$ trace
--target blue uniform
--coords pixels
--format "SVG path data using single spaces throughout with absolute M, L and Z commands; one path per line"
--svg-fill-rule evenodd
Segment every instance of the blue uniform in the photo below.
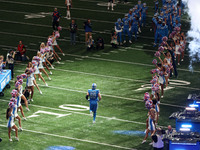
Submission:
M 154 43 L 157 44 L 157 40 L 159 40 L 160 43 L 161 41 L 161 26 L 163 25 L 156 22 L 155 24 L 156 26 L 155 41 Z
M 120 22 L 116 22 L 115 25 L 117 30 L 122 30 L 123 26 L 123 23 L 122 22 L 118 23 Z M 117 32 L 117 40 L 120 44 L 122 41 L 122 32 Z
M 155 129 L 154 121 L 152 120 L 150 116 L 149 115 L 148 124 L 148 128 L 150 131 L 154 131 Z
M 173 26 L 173 28 L 177 27 L 181 27 L 181 24 L 179 22 L 178 24 L 174 23 Z
M 155 1 L 155 12 L 158 12 L 159 6 L 159 1 Z
M 142 7 L 141 16 L 142 21 L 141 19 L 141 21 L 144 27 L 146 24 L 146 16 L 148 7 Z
M 89 102 L 90 100 L 90 112 L 91 110 L 94 114 L 93 117 L 93 121 L 95 121 L 96 117 L 96 113 L 98 106 L 98 102 L 99 100 L 98 95 L 100 92 L 98 89 L 96 90 L 89 89 L 88 91 L 90 99 Z
M 124 18 L 122 19 L 124 26 L 123 30 L 124 38 L 124 42 L 126 39 L 126 35 L 128 35 L 130 41 L 131 39 L 131 35 L 130 34 L 129 27 L 130 19 L 128 18 Z
M 163 37 L 168 36 L 168 26 L 166 25 L 162 25 L 160 29 L 160 40 L 162 40 Z M 162 41 L 159 42 L 161 43 Z
M 132 21 L 131 28 L 131 34 L 132 36 L 134 32 L 135 35 L 135 41 L 137 39 L 138 25 L 138 20 L 136 20 L 135 16 Z

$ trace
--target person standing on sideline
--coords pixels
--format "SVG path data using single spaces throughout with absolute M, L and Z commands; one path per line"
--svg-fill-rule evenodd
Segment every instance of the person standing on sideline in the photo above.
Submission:
M 85 43 L 87 44 L 88 39 L 91 35 L 92 37 L 92 27 L 91 20 L 89 19 L 87 19 L 86 23 L 85 21 L 83 25 L 85 30 Z
M 74 20 L 72 20 L 69 26 L 70 33 L 71 45 L 75 45 L 76 43 L 76 33 L 78 29 L 77 25 Z
M 94 112 L 93 113 L 93 123 L 95 123 L 96 116 L 97 106 L 98 108 L 98 103 L 101 99 L 102 98 L 99 90 L 95 88 L 98 86 L 94 83 L 92 85 L 92 89 L 89 89 L 86 96 L 86 100 L 87 100 L 90 101 L 90 113 Z M 90 99 L 88 100 L 88 97 L 90 97 Z
M 110 5 L 112 9 L 110 10 L 114 11 L 114 7 L 113 9 L 115 0 L 108 0 L 108 11 L 110 9 Z
M 17 50 L 17 60 L 21 61 L 25 61 L 29 59 L 28 58 L 26 55 L 26 48 L 22 42 L 23 41 L 19 41 L 18 47 Z
M 72 7 L 72 0 L 65 0 L 65 4 L 67 8 L 67 9 L 66 17 L 64 17 L 70 20 L 71 18 L 70 12 L 70 8 Z
M 8 64 L 8 69 L 12 70 L 11 71 L 12 79 L 14 78 L 14 62 L 15 54 L 16 54 L 13 50 L 9 50 L 9 52 L 8 52 L 6 60 Z
M 59 12 L 58 13 L 57 8 L 54 8 L 54 11 L 52 17 L 52 26 L 54 31 L 57 30 L 57 29 L 59 25 L 59 21 L 61 16 Z

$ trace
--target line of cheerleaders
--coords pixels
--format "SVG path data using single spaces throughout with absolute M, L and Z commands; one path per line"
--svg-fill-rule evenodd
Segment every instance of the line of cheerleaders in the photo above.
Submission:
M 50 74 L 53 74 L 48 66 L 49 65 L 53 70 L 54 68 L 52 64 L 54 62 L 51 60 L 56 60 L 58 64 L 59 62 L 60 64 L 59 60 L 61 60 L 61 59 L 55 51 L 55 46 L 58 48 L 63 55 L 64 57 L 64 54 L 60 48 L 56 40 L 60 37 L 60 32 L 62 28 L 59 26 L 57 31 L 53 32 L 53 34 L 49 36 L 46 45 L 44 44 L 46 43 L 41 43 L 40 48 L 41 49 L 37 52 L 37 56 L 33 56 L 32 61 L 28 63 L 24 73 L 16 77 L 15 85 L 15 89 L 12 90 L 11 95 L 12 97 L 8 105 L 9 107 L 7 110 L 6 114 L 6 118 L 8 121 L 7 125 L 8 129 L 9 142 L 10 141 L 12 141 L 11 134 L 11 132 L 12 128 L 15 132 L 16 137 L 14 138 L 18 141 L 19 141 L 18 134 L 18 130 L 22 132 L 21 118 L 18 114 L 18 111 L 20 111 L 22 116 L 23 116 L 23 120 L 27 120 L 24 114 L 23 108 L 21 104 L 21 100 L 23 100 L 25 104 L 27 112 L 28 111 L 30 111 L 28 105 L 28 101 L 33 101 L 34 87 L 35 86 L 38 90 L 41 95 L 43 93 L 42 92 L 36 82 L 36 78 L 38 75 L 38 79 L 43 81 L 46 86 L 48 86 L 48 85 L 42 75 L 42 73 L 44 73 L 50 81 L 51 79 L 49 75 Z M 24 91 L 23 89 L 23 80 L 25 80 L 26 78 L 26 86 Z M 13 121 L 18 120 L 19 128 L 18 128 Z M 49 74 L 47 73 L 45 69 L 45 68 L 48 70 Z

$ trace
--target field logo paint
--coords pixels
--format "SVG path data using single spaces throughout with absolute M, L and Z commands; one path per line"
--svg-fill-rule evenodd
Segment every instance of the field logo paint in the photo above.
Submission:
M 51 146 L 46 149 L 47 150 L 74 150 L 76 148 L 69 146 Z
M 53 14 L 50 12 L 41 12 L 37 14 L 30 13 L 32 14 L 25 15 L 25 18 L 23 19 L 28 19 L 41 18 L 45 18 L 45 17 Z
M 32 115 L 27 117 L 28 118 L 38 117 L 41 116 L 37 114 L 45 114 L 58 116 L 56 118 L 64 117 L 70 115 L 71 115 L 71 113 L 67 114 L 62 114 L 56 113 L 45 111 L 40 111 L 40 110 L 36 112 Z
M 64 105 L 60 105 L 59 108 L 65 109 L 68 110 L 81 111 L 87 111 L 90 109 L 88 108 L 90 107 L 81 105 L 67 104 L 62 104 Z
M 108 6 L 108 3 L 102 3 L 104 2 L 100 3 L 97 3 L 98 6 Z M 114 5 L 115 6 L 116 6 L 115 2 Z
M 184 86 L 192 84 L 191 83 L 186 81 L 180 80 L 170 80 L 170 85 L 180 86 Z M 141 85 L 141 88 L 136 89 L 135 91 L 143 91 L 141 90 L 151 89 L 151 87 L 152 87 L 150 83 L 148 84 Z M 168 90 L 173 89 L 176 87 L 169 86 L 163 90 Z

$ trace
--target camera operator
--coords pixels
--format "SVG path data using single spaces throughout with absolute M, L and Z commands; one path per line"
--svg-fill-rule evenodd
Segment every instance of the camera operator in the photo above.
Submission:
M 164 146 L 164 143 L 162 139 L 163 139 L 163 134 L 165 134 L 165 131 L 160 128 L 158 128 L 156 134 L 154 135 L 152 135 L 153 145 L 154 150 L 163 150 Z
M 8 64 L 8 69 L 12 70 L 11 71 L 12 79 L 14 78 L 14 62 L 15 54 L 16 54 L 13 50 L 9 50 L 9 52 L 8 52 L 6 60 Z

